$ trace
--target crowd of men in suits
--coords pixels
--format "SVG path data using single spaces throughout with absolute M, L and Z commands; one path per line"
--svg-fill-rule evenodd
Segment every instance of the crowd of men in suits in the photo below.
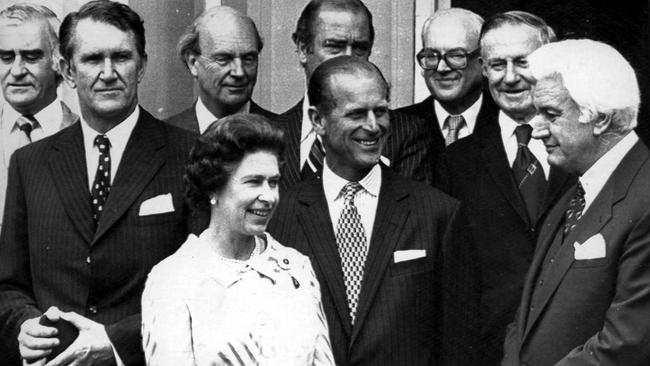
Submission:
M 390 89 L 380 69 L 368 61 L 376 35 L 371 12 L 359 0 L 312 0 L 303 9 L 292 37 L 305 75 L 306 95 L 285 113 L 275 114 L 251 101 L 263 41 L 252 19 L 224 5 L 207 9 L 188 27 L 176 46 L 180 58 L 199 88 L 195 104 L 164 122 L 156 119 L 138 104 L 138 86 L 146 70 L 145 33 L 141 17 L 126 5 L 102 0 L 89 2 L 60 22 L 47 7 L 16 4 L 0 12 L 0 84 L 6 101 L 0 115 L 0 206 L 3 210 L 0 240 L 0 364 L 144 365 L 140 334 L 140 296 L 150 267 L 174 252 L 189 233 L 203 230 L 202 220 L 190 213 L 183 197 L 183 165 L 196 136 L 222 117 L 236 113 L 260 113 L 284 132 L 287 147 L 281 171 L 281 200 L 267 230 L 280 242 L 310 257 L 320 284 L 335 360 L 338 365 L 648 365 L 650 357 L 650 154 L 633 130 L 637 123 L 639 88 L 633 68 L 613 47 L 589 40 L 558 40 L 545 21 L 530 13 L 512 10 L 485 19 L 459 7 L 438 11 L 422 26 L 422 48 L 415 56 L 431 96 L 418 104 L 389 110 Z M 50 322 L 65 320 L 79 331 L 72 344 L 54 352 L 61 342 L 54 328 L 42 324 L 44 315 Z M 338 218 L 353 211 L 358 230 L 354 244 L 343 248 Z M 77 90 L 80 109 L 77 116 L 56 95 L 62 79 Z

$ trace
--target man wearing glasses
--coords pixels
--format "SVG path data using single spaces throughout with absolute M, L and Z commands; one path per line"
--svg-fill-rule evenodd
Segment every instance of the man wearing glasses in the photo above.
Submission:
M 488 93 L 483 93 L 482 89 L 483 81 L 479 59 L 479 37 L 483 19 L 473 12 L 459 8 L 451 8 L 437 12 L 430 18 L 425 21 L 422 32 L 423 49 L 417 53 L 416 58 L 427 86 L 431 93 L 429 97 L 419 103 L 399 109 L 402 112 L 419 116 L 431 124 L 437 147 L 447 146 L 459 139 L 468 136 L 485 124 L 496 124 L 497 108 Z
M 527 56 L 541 46 L 554 40 L 554 32 L 541 18 L 518 10 L 496 15 L 486 21 L 481 30 L 479 62 L 487 79 L 490 92 L 499 109 L 495 122 L 483 126 L 480 130 L 450 146 L 446 151 L 446 158 L 440 165 L 439 181 L 442 188 L 465 203 L 470 228 L 474 236 L 481 279 L 480 317 L 481 321 L 481 340 L 479 347 L 482 365 L 499 365 L 507 324 L 512 321 L 521 296 L 525 276 L 533 256 L 541 217 L 575 180 L 555 168 L 549 168 L 545 146 L 538 140 L 530 140 L 532 128 L 527 124 L 537 115 L 532 99 L 532 81 L 528 71 Z
M 252 19 L 227 6 L 216 6 L 207 10 L 194 21 L 180 38 L 177 47 L 180 58 L 198 84 L 199 97 L 193 106 L 165 121 L 171 124 L 200 134 L 213 122 L 220 118 L 239 112 L 246 112 L 259 114 L 272 119 L 276 114 L 262 108 L 250 99 L 257 79 L 258 55 L 263 47 L 263 42 Z

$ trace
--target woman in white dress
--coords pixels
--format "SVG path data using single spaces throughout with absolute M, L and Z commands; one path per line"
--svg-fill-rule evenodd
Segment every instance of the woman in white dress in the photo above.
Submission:
M 282 133 L 261 116 L 237 113 L 212 124 L 196 142 L 186 168 L 187 199 L 191 206 L 210 214 L 209 226 L 198 236 L 191 234 L 177 252 L 154 267 L 149 275 L 142 300 L 143 343 L 147 365 L 334 365 L 326 320 L 322 308 L 319 285 L 308 258 L 295 250 L 281 245 L 264 230 L 278 202 L 279 163 L 284 149 Z

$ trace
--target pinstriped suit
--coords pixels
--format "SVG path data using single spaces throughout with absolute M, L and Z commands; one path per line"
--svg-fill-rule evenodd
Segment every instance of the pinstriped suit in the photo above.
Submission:
M 172 116 L 165 120 L 165 122 L 177 127 L 185 129 L 199 134 L 199 126 L 195 109 L 196 101 L 193 105 L 177 114 Z M 277 114 L 267 110 L 258 105 L 251 100 L 249 113 L 261 115 L 269 119 L 276 118 Z
M 40 314 L 53 304 L 64 311 L 73 311 L 105 325 L 109 337 L 126 366 L 143 364 L 143 355 L 140 346 L 140 296 L 148 271 L 158 262 L 174 252 L 187 236 L 187 211 L 183 197 L 183 166 L 195 135 L 162 123 L 143 109 L 130 138 L 113 182 L 112 188 L 96 231 L 92 219 L 81 124 L 75 124 L 54 135 L 18 150 L 11 159 L 6 210 L 0 244 L 0 326 L 1 364 L 9 365 L 18 354 L 17 337 L 21 323 Z M 175 211 L 147 216 L 139 216 L 139 207 L 144 200 L 171 192 Z
M 391 132 L 386 142 L 383 155 L 389 159 L 392 169 L 404 176 L 428 183 L 432 183 L 434 162 L 436 153 L 433 144 L 433 137 L 425 122 L 419 118 L 394 111 L 390 111 L 390 118 Z M 285 155 L 285 164 L 281 168 L 282 179 L 280 185 L 281 191 L 285 191 L 301 181 L 300 150 L 301 129 L 303 116 L 302 109 L 303 100 L 301 99 L 296 105 L 273 120 L 277 126 L 284 131 L 287 144 Z
M 469 346 L 473 345 L 472 330 L 474 309 L 473 256 L 469 245 L 461 233 L 460 206 L 458 202 L 437 190 L 424 184 L 400 176 L 382 166 L 382 181 L 354 326 L 351 326 L 340 259 L 333 229 L 328 207 L 321 181 L 313 179 L 299 183 L 284 195 L 268 227 L 269 231 L 279 242 L 297 249 L 310 258 L 320 284 L 323 304 L 330 329 L 330 336 L 336 364 L 341 366 L 352 365 L 458 365 L 472 364 Z M 394 264 L 393 254 L 396 250 L 426 249 L 426 257 Z

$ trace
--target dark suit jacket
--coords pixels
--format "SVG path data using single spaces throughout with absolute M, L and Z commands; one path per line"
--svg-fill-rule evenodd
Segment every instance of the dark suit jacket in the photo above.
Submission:
M 474 236 L 481 280 L 480 316 L 481 320 L 481 340 L 479 345 L 482 365 L 498 365 L 501 359 L 502 347 L 507 325 L 513 320 L 520 298 L 524 280 L 534 252 L 536 239 L 535 222 L 530 222 L 526 209 L 512 174 L 500 134 L 498 113 L 494 113 L 488 122 L 483 121 L 484 127 L 473 134 L 456 142 L 447 148 L 443 162 L 439 166 L 437 181 L 443 190 L 464 203 L 470 228 Z M 570 186 L 568 176 L 557 169 L 551 169 L 543 212 Z
M 382 155 L 388 158 L 392 169 L 402 175 L 422 182 L 433 183 L 433 178 L 434 163 L 436 152 L 433 145 L 433 138 L 424 121 L 418 118 L 393 111 L 390 111 L 390 119 L 391 131 Z M 285 152 L 285 164 L 281 169 L 282 179 L 280 183 L 281 192 L 285 191 L 301 181 L 300 152 L 300 144 L 302 124 L 302 98 L 295 106 L 278 116 L 273 121 L 284 131 L 287 148 Z
M 397 109 L 396 112 L 417 116 L 425 121 L 433 133 L 434 145 L 438 150 L 445 150 L 445 139 L 435 112 L 433 95 L 418 103 Z M 484 92 L 482 104 L 477 118 L 473 133 L 480 131 L 487 126 L 496 122 L 493 116 L 497 115 L 499 110 L 492 98 L 489 92 Z
M 199 126 L 195 108 L 196 102 L 191 105 L 192 106 L 175 115 L 172 116 L 165 120 L 166 123 L 191 131 L 195 133 L 199 133 Z M 267 110 L 258 105 L 251 100 L 249 113 L 261 115 L 271 120 L 277 116 L 277 114 Z
M 7 202 L 0 244 L 0 340 L 3 365 L 12 364 L 18 355 L 17 337 L 20 325 L 26 320 L 40 315 L 52 305 L 64 311 L 73 311 L 105 325 L 109 337 L 125 365 L 144 365 L 140 335 L 140 297 L 148 273 L 152 266 L 174 252 L 187 236 L 187 209 L 184 201 L 183 166 L 196 135 L 162 123 L 141 108 L 140 116 L 128 142 L 97 229 L 92 219 L 89 188 L 81 125 L 77 123 L 47 138 L 20 149 L 13 155 L 10 166 Z M 139 216 L 140 204 L 153 197 L 170 193 L 175 211 L 145 216 Z
M 474 292 L 472 253 L 467 251 L 471 246 L 463 237 L 459 203 L 436 189 L 400 176 L 384 166 L 377 210 L 367 258 L 355 324 L 351 326 L 340 260 L 328 208 L 321 181 L 314 179 L 301 182 L 284 195 L 269 225 L 269 232 L 284 245 L 292 246 L 310 257 L 321 286 L 322 300 L 329 326 L 331 342 L 336 362 L 338 366 L 359 365 L 469 365 L 471 353 L 467 345 L 472 343 L 472 326 L 471 315 L 475 310 L 471 301 Z M 396 250 L 426 249 L 426 257 L 394 264 L 393 254 Z
M 576 226 L 568 235 L 554 255 L 553 268 L 543 275 L 541 271 L 551 262 L 543 263 L 553 245 L 558 231 L 562 230 L 565 211 L 575 188 L 566 193 L 549 213 L 540 232 L 538 246 L 527 278 L 515 326 L 510 327 L 506 341 L 504 365 L 528 365 L 532 366 L 563 365 L 639 366 L 650 364 L 650 261 L 650 193 L 648 186 L 650 179 L 650 154 L 642 142 L 638 142 L 622 161 Z M 574 242 L 583 243 L 598 234 L 604 237 L 606 258 L 574 260 Z

